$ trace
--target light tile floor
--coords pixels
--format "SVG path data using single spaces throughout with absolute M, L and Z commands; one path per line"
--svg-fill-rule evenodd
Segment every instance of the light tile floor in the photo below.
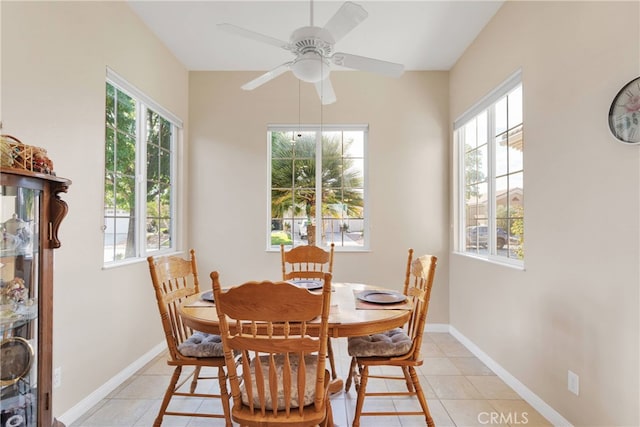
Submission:
M 510 426 L 551 426 L 546 420 L 452 336 L 446 333 L 427 333 L 423 342 L 425 362 L 419 369 L 420 378 L 432 415 L 437 426 L 481 426 L 485 427 Z M 120 386 L 69 427 L 147 427 L 152 426 L 172 371 L 165 363 L 165 356 L 161 355 Z M 342 427 L 351 426 L 356 400 L 356 395 L 353 385 L 349 393 L 342 392 L 331 397 L 335 425 Z M 361 417 L 361 427 L 377 426 L 393 427 L 422 426 L 426 424 L 423 416 L 393 416 L 389 417 Z M 367 397 L 364 405 L 379 410 L 386 406 L 394 410 L 412 410 L 420 405 L 413 398 L 397 399 Z M 163 426 L 186 427 L 224 426 L 223 420 L 205 418 L 165 417 Z M 346 348 L 346 339 L 332 340 L 338 372 L 344 377 L 350 362 Z M 174 398 L 171 407 L 206 412 L 215 402 L 194 399 Z M 389 387 L 405 387 L 403 382 L 371 379 L 367 387 L 368 391 L 385 390 Z M 216 381 L 210 381 L 210 388 L 217 388 Z

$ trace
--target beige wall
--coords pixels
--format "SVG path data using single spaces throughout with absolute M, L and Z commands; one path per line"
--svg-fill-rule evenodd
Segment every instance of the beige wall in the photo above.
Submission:
M 450 256 L 451 324 L 571 423 L 580 426 L 640 426 L 639 408 L 639 235 L 639 146 L 625 146 L 612 138 L 607 125 L 608 108 L 615 94 L 624 84 L 640 74 L 640 2 L 507 2 L 450 72 L 450 112 L 453 120 L 518 68 L 522 68 L 524 97 L 525 147 L 525 272 L 473 260 L 461 255 Z M 567 391 L 567 373 L 569 369 L 580 375 L 580 396 L 576 396 Z
M 622 85 L 639 74 L 638 2 L 508 2 L 450 72 L 409 72 L 396 81 L 356 72 L 339 72 L 332 75 L 339 103 L 323 108 L 323 123 L 368 123 L 372 241 L 369 253 L 338 253 L 335 268 L 336 280 L 376 283 L 399 289 L 408 246 L 420 253 L 431 252 L 440 257 L 429 322 L 449 322 L 525 385 L 575 425 L 638 425 L 639 245 L 638 148 L 617 144 L 607 129 L 606 116 L 611 99 Z M 65 413 L 163 340 L 145 263 L 102 270 L 102 191 L 105 66 L 110 67 L 181 118 L 189 128 L 184 154 L 189 166 L 182 182 L 188 185 L 187 242 L 198 250 L 204 285 L 211 270 L 220 270 L 223 283 L 279 275 L 277 253 L 265 252 L 267 124 L 298 122 L 298 83 L 288 74 L 250 93 L 238 87 L 258 74 L 246 72 L 187 72 L 121 2 L 1 2 L 1 113 L 5 132 L 48 149 L 58 174 L 74 180 L 66 199 L 71 209 L 61 229 L 62 248 L 55 252 L 54 366 L 63 367 L 63 384 L 54 393 L 54 414 Z M 449 254 L 449 122 L 519 67 L 523 68 L 526 131 L 526 271 L 509 269 Z M 319 123 L 320 111 L 312 87 L 302 84 L 302 123 Z M 581 396 L 572 396 L 566 389 L 567 368 L 580 374 Z
M 409 72 L 397 80 L 364 73 L 343 71 L 330 74 L 339 102 L 324 107 L 322 114 L 323 124 L 366 124 L 370 126 L 368 143 L 369 191 L 371 226 L 371 251 L 363 253 L 338 252 L 334 257 L 334 281 L 365 282 L 401 289 L 406 263 L 407 248 L 413 247 L 418 254 L 432 253 L 440 257 L 429 319 L 431 323 L 448 323 L 448 165 L 448 72 Z M 190 152 L 190 242 L 199 252 L 200 271 L 206 276 L 214 269 L 220 270 L 222 283 L 230 284 L 248 280 L 280 277 L 280 253 L 266 251 L 267 207 L 267 124 L 298 124 L 298 81 L 288 73 L 251 92 L 240 90 L 241 85 L 258 75 L 254 72 L 190 72 Z M 320 105 L 313 86 L 304 82 L 301 86 L 301 123 L 316 124 L 320 122 Z
M 62 247 L 55 252 L 54 291 L 54 366 L 62 367 L 62 386 L 54 391 L 54 415 L 60 415 L 88 396 L 163 340 L 159 319 L 146 263 L 106 270 L 102 270 L 102 212 L 103 198 L 105 71 L 107 65 L 181 118 L 187 120 L 188 72 L 145 27 L 123 2 L 2 2 L 2 71 L 1 94 L 3 131 L 19 138 L 26 143 L 45 147 L 53 160 L 57 173 L 74 181 L 64 197 L 71 209 L 61 228 Z

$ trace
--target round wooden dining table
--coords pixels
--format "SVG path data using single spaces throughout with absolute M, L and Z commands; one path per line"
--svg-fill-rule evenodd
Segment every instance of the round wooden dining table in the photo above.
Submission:
M 351 337 L 378 333 L 404 325 L 411 315 L 411 303 L 407 301 L 394 304 L 378 304 L 368 303 L 359 299 L 357 295 L 364 291 L 389 290 L 374 286 L 357 283 L 348 283 L 332 282 L 331 287 L 331 309 L 329 313 L 329 335 L 334 338 Z M 201 300 L 201 293 L 188 298 L 178 307 L 178 311 L 183 320 L 184 324 L 197 331 L 213 334 L 219 334 L 218 317 L 214 303 Z M 329 390 L 331 394 L 337 393 L 343 388 L 343 379 L 337 378 L 330 383 Z
M 411 306 L 408 301 L 395 304 L 374 304 L 361 301 L 357 296 L 361 291 L 384 290 L 383 288 L 364 284 L 332 282 L 331 307 L 329 317 L 329 336 L 336 338 L 367 335 L 386 331 L 403 325 L 408 321 L 411 314 Z M 179 313 L 185 325 L 202 332 L 215 334 L 219 334 L 218 316 L 214 304 L 202 300 L 200 295 L 194 295 L 184 301 L 178 308 Z M 333 380 L 329 390 L 332 394 L 342 390 L 343 380 L 338 378 Z
M 329 317 L 329 335 L 335 338 L 367 335 L 381 332 L 404 325 L 410 317 L 410 306 L 408 302 L 395 304 L 372 304 L 361 301 L 355 296 L 361 291 L 376 290 L 384 289 L 379 287 L 356 283 L 346 283 L 332 282 L 331 307 Z M 214 304 L 201 301 L 200 295 L 194 295 L 183 302 L 179 307 L 179 313 L 186 325 L 201 332 L 219 334 L 218 319 Z

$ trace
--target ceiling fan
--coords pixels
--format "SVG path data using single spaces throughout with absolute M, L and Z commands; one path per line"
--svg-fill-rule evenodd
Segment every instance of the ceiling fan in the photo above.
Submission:
M 264 84 L 290 70 L 300 80 L 315 84 L 316 90 L 323 104 L 331 104 L 337 100 L 329 76 L 332 64 L 353 69 L 371 72 L 392 77 L 399 77 L 404 71 L 404 65 L 341 52 L 334 52 L 334 45 L 365 19 L 369 15 L 362 6 L 348 1 L 343 4 L 323 28 L 314 26 L 313 19 L 313 0 L 310 0 L 310 25 L 298 28 L 291 34 L 289 42 L 284 41 L 227 23 L 218 24 L 219 28 L 228 32 L 275 46 L 292 52 L 295 56 L 293 60 L 280 65 L 242 86 L 243 90 L 252 90 Z

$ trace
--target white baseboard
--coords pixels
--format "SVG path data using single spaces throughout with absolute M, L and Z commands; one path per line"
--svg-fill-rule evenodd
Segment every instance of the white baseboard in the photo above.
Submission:
M 571 423 L 538 396 L 485 353 L 475 344 L 461 333 L 454 326 L 449 326 L 448 332 L 452 335 L 488 367 L 527 402 L 551 423 L 555 426 L 572 427 Z
M 162 341 L 138 359 L 117 374 L 73 407 L 57 418 L 61 422 L 67 426 L 69 426 L 83 415 L 134 374 L 157 356 L 167 349 L 166 342 Z

